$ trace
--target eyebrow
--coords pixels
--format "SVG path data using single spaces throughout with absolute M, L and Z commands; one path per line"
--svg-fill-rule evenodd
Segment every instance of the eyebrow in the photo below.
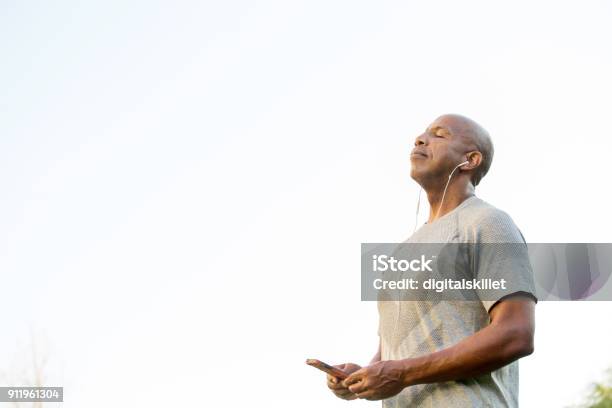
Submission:
M 428 132 L 435 133 L 439 130 L 444 130 L 449 136 L 453 136 L 452 135 L 449 129 L 445 127 L 438 125 L 427 129 Z

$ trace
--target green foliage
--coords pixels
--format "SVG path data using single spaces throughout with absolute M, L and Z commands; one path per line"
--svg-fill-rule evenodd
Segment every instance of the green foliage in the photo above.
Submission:
M 609 371 L 608 377 L 608 381 L 603 383 L 595 383 L 592 387 L 591 391 L 588 397 L 587 401 L 584 406 L 586 408 L 612 408 L 612 371 Z

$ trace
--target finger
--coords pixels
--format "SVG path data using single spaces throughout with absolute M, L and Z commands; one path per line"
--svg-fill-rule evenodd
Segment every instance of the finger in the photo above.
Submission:
M 367 390 L 367 389 L 360 392 L 358 394 L 354 394 L 356 395 L 361 399 L 372 400 L 376 400 L 378 399 L 375 394 L 376 394 L 374 390 Z
M 361 381 L 353 384 L 348 387 L 348 388 L 352 393 L 357 394 L 361 394 L 361 393 L 366 391 L 365 381 Z
M 347 387 L 342 380 L 336 377 L 329 375 L 327 378 L 327 384 L 330 388 L 337 389 L 347 389 Z
M 345 372 L 347 370 L 349 363 L 345 363 L 343 364 L 337 365 L 333 365 L 333 367 L 339 369 L 341 371 Z M 338 379 L 338 381 L 342 381 L 342 379 L 337 377 L 334 377 Z
M 353 400 L 358 398 L 357 395 L 354 394 L 347 389 L 342 389 L 344 390 L 334 391 L 333 391 L 335 395 L 343 399 L 348 400 Z
M 347 389 L 341 389 L 339 390 L 334 390 L 334 393 L 339 396 L 343 396 L 344 397 L 354 395 L 354 394 Z
M 353 400 L 358 399 L 358 396 L 354 394 L 351 393 L 345 396 L 344 396 L 339 397 L 345 400 Z
M 328 388 L 329 388 L 333 390 L 347 390 L 349 389 L 342 384 L 340 383 L 329 383 L 327 384 Z
M 343 388 L 347 388 L 346 387 L 343 383 L 342 379 L 339 378 L 332 375 L 328 375 L 327 378 L 327 384 L 330 385 L 337 385 Z
M 365 372 L 365 370 L 361 369 L 356 371 L 347 377 L 343 382 L 346 386 L 348 386 L 357 382 L 361 381 L 363 376 Z

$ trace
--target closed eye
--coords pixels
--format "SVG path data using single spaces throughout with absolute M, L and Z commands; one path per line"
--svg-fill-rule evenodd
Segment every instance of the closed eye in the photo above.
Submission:
M 450 135 L 447 129 L 444 128 L 439 126 L 438 126 L 428 129 L 428 133 L 433 137 L 438 138 L 448 138 Z
M 435 137 L 442 138 L 446 138 L 448 135 L 448 133 L 446 129 L 442 128 L 438 128 L 433 132 Z

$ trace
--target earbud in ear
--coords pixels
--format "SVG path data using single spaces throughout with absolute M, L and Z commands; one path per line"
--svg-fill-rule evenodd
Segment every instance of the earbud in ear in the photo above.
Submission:
M 469 164 L 469 160 L 468 162 L 467 160 L 463 162 L 458 165 L 458 166 L 462 166 L 466 164 Z

